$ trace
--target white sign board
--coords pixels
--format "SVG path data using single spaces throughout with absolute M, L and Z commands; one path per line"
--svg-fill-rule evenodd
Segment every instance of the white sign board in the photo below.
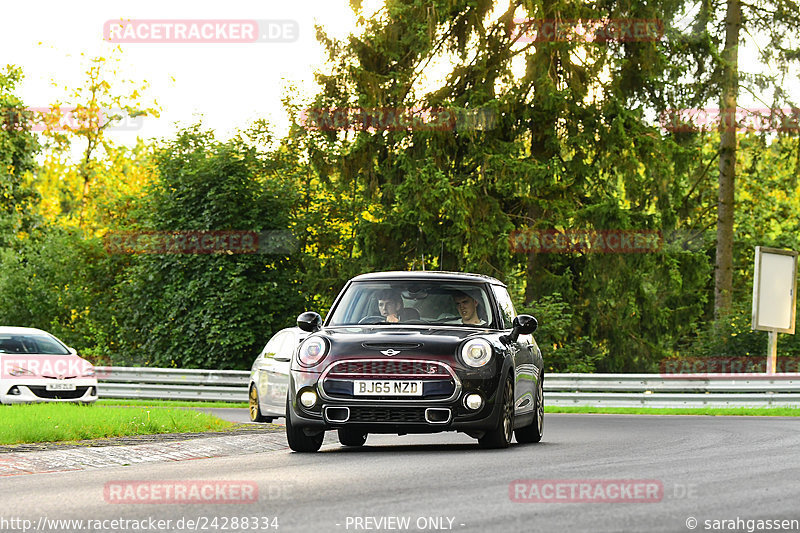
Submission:
M 764 247 L 756 247 L 753 293 L 752 321 L 752 329 L 794 334 L 795 328 L 796 286 L 797 261 L 798 252 Z

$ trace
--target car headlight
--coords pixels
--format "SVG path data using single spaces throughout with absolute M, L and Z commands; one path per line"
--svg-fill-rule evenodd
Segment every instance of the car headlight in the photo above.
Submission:
M 310 337 L 301 345 L 298 356 L 300 364 L 307 367 L 313 366 L 319 363 L 327 354 L 328 346 L 325 340 L 320 337 Z
M 83 370 L 82 375 L 82 377 L 93 377 L 96 375 L 94 367 L 90 367 Z
M 15 366 L 15 367 L 8 371 L 10 375 L 15 377 L 24 376 L 31 376 L 35 375 L 33 372 L 25 368 L 19 366 Z
M 487 364 L 491 360 L 492 349 L 490 344 L 486 339 L 477 338 L 469 341 L 464 344 L 461 349 L 461 357 L 464 363 L 469 366 L 475 368 L 481 367 Z

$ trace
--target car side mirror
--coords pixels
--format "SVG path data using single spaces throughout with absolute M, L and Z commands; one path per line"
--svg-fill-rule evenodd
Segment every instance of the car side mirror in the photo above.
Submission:
M 514 318 L 512 324 L 513 328 L 511 333 L 509 336 L 512 341 L 516 341 L 520 335 L 526 335 L 531 334 L 538 328 L 538 322 L 536 318 L 530 315 L 522 314 Z
M 318 331 L 322 326 L 322 318 L 318 313 L 311 311 L 307 311 L 298 316 L 297 321 L 297 326 L 302 330 L 311 333 Z
M 67 347 L 68 352 L 73 355 L 77 355 L 77 350 L 71 347 Z

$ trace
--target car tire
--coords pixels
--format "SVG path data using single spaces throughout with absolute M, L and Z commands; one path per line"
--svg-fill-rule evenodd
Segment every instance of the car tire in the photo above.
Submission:
M 360 432 L 346 428 L 340 428 L 338 431 L 338 437 L 341 444 L 345 446 L 357 447 L 362 446 L 365 444 L 367 437 L 367 433 Z
M 291 419 L 289 399 L 287 397 L 286 416 L 286 421 L 285 425 L 288 444 L 291 449 L 296 452 L 307 453 L 317 452 L 320 448 L 324 439 L 324 432 L 311 436 L 306 435 L 302 429 L 293 426 Z
M 250 420 L 253 422 L 265 422 L 269 420 L 264 416 L 261 412 L 258 392 L 256 387 L 253 383 L 250 388 L 249 393 L 249 410 Z
M 479 439 L 479 444 L 482 448 L 493 449 L 497 449 L 506 448 L 510 445 L 513 433 L 513 418 L 514 408 L 513 385 L 511 380 L 507 379 L 503 388 L 502 403 L 498 420 L 497 427 L 493 430 L 487 432 L 483 437 Z
M 537 443 L 541 441 L 543 435 L 544 415 L 543 381 L 544 377 L 543 374 L 540 374 L 537 385 L 535 413 L 534 418 L 534 422 L 528 426 L 515 430 L 515 436 L 518 443 Z

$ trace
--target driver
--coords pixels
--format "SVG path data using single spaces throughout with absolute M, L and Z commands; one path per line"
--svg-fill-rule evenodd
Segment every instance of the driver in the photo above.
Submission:
M 484 325 L 488 325 L 485 321 L 481 319 L 478 313 L 479 303 L 473 296 L 461 291 L 457 291 L 452 295 L 453 301 L 461 317 L 461 324 Z
M 400 292 L 393 289 L 384 289 L 378 293 L 378 308 L 381 315 L 385 318 L 386 322 L 394 323 L 400 321 L 399 315 L 404 306 Z

